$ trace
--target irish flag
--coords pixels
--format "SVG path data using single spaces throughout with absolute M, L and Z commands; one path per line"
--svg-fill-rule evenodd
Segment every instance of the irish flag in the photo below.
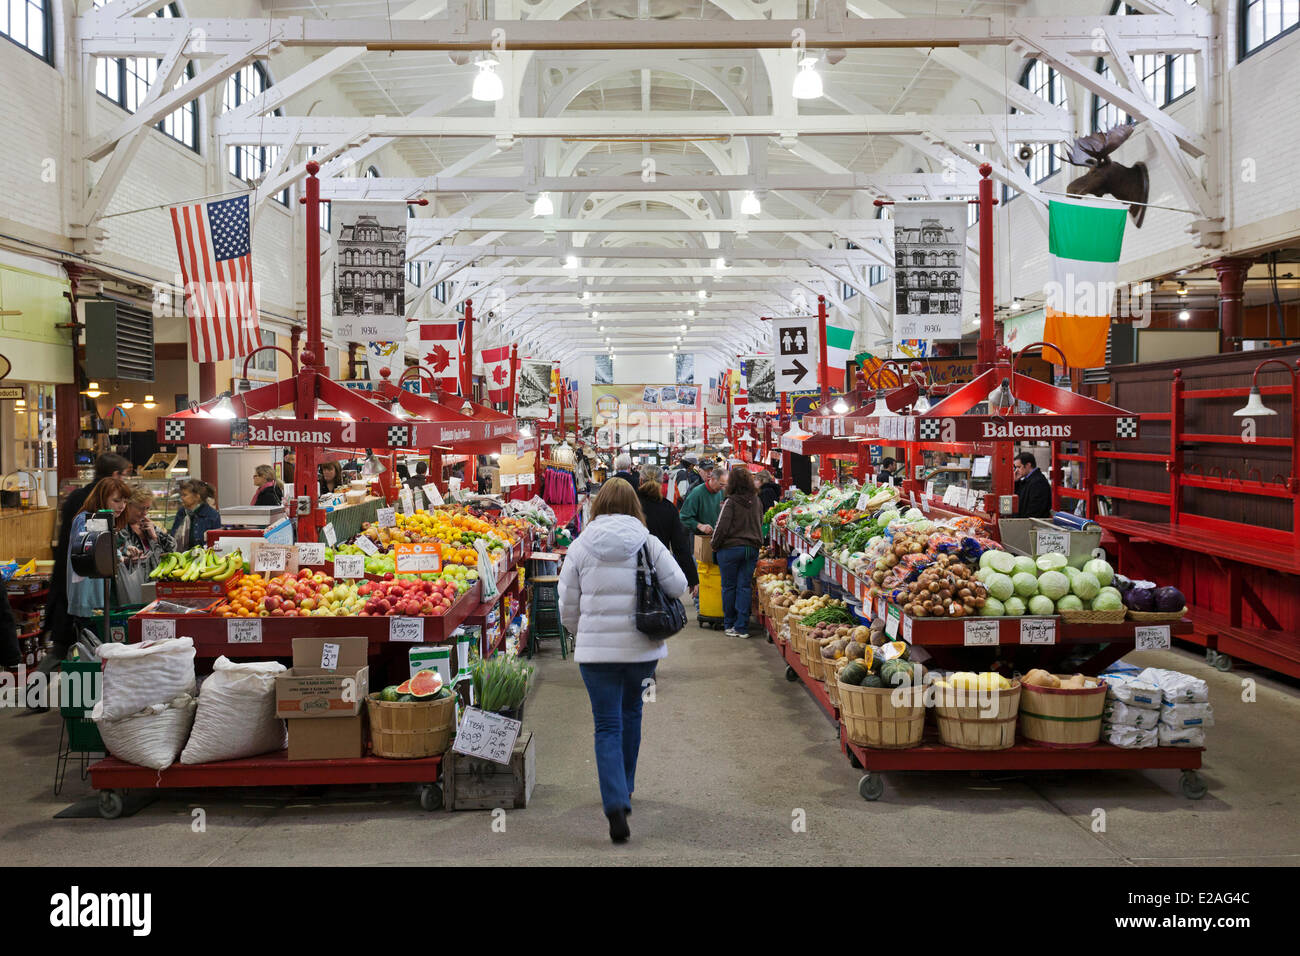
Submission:
M 1117 284 L 1118 268 L 1127 208 L 1122 205 L 1072 199 L 1052 199 L 1049 203 L 1050 282 L 1047 288 L 1044 339 L 1061 347 L 1070 365 L 1077 368 L 1095 368 L 1104 366 L 1111 307 Z
M 834 390 L 844 390 L 846 364 L 853 359 L 853 348 L 854 330 L 850 328 L 842 328 L 833 326 L 828 323 L 826 327 L 827 357 L 829 387 Z

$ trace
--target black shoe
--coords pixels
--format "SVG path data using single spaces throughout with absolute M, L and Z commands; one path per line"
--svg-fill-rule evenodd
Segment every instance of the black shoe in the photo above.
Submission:
M 627 822 L 625 811 L 620 810 L 606 814 L 609 824 L 609 831 L 612 842 L 617 843 L 624 843 L 630 838 L 630 829 Z

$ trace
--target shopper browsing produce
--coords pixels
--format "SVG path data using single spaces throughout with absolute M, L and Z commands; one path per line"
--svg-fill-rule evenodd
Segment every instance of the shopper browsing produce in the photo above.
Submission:
M 207 501 L 215 496 L 215 490 L 207 483 L 198 479 L 188 479 L 180 483 L 179 490 L 181 505 L 171 527 L 175 549 L 183 551 L 206 542 L 206 531 L 219 529 L 221 525 L 220 513 Z
M 251 504 L 255 506 L 278 505 L 283 504 L 284 496 L 283 486 L 276 477 L 273 467 L 267 464 L 256 466 L 253 479 L 255 490 Z
M 342 489 L 345 483 L 342 476 L 342 471 L 339 463 L 332 461 L 327 461 L 320 464 L 319 495 L 332 494 Z
M 126 506 L 117 522 L 117 545 L 121 561 L 130 568 L 143 565 L 146 574 L 158 565 L 164 555 L 175 550 L 173 537 L 154 524 L 148 516 L 148 512 L 154 505 L 154 493 L 146 488 L 134 487 Z
M 613 842 L 625 842 L 631 834 L 627 822 L 640 743 L 643 684 L 654 676 L 658 660 L 666 656 L 666 642 L 649 638 L 635 627 L 637 601 L 636 556 L 646 549 L 665 594 L 678 599 L 687 592 L 686 578 L 668 550 L 647 531 L 635 491 L 622 479 L 611 479 L 601 488 L 590 509 L 590 521 L 569 549 L 561 574 L 558 588 L 561 622 L 575 637 L 575 657 L 588 691 L 593 713 L 596 761 L 602 802 Z
M 96 630 L 98 616 L 102 615 L 104 600 L 103 581 L 99 579 L 83 578 L 72 570 L 70 553 L 67 562 L 68 611 L 74 625 L 74 634 L 78 634 L 82 628 Z M 132 488 L 122 479 L 109 477 L 98 482 L 75 517 L 70 530 L 70 541 L 74 541 L 86 528 L 86 521 L 97 512 L 107 510 L 113 512 L 114 522 L 125 509 L 132 494 Z
M 723 486 L 727 478 L 726 470 L 716 467 L 708 473 L 704 481 L 693 489 L 687 496 L 681 508 L 681 520 L 687 531 L 693 534 L 711 534 L 721 508 L 724 495 Z
M 750 608 L 752 599 L 751 583 L 759 551 L 762 545 L 762 510 L 753 476 L 745 466 L 737 465 L 732 468 L 727 484 L 726 492 L 712 536 L 712 546 L 721 576 L 724 632 L 729 636 L 747 638 Z
M 1027 452 L 1023 452 L 1016 456 L 1014 469 L 1016 477 L 1014 492 L 1019 498 L 1018 518 L 1050 518 L 1052 514 L 1051 495 L 1051 484 L 1037 467 L 1035 456 Z
M 691 548 L 691 544 L 676 508 L 664 499 L 661 488 L 662 469 L 655 465 L 649 465 L 642 469 L 643 482 L 638 490 L 638 496 L 648 530 L 670 550 L 684 574 L 693 593 L 698 587 L 698 575 Z
M 758 493 L 761 505 L 764 512 L 772 508 L 780 498 L 782 493 L 779 485 L 775 481 L 771 472 L 765 469 L 758 473 L 756 479 L 758 486 Z

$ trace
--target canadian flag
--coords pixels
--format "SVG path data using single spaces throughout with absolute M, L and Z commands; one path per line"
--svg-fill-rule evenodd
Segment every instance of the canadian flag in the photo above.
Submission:
M 747 423 L 750 419 L 750 414 L 747 408 L 747 404 L 748 398 L 747 389 L 741 388 L 736 395 L 733 396 L 732 403 L 734 416 L 742 423 Z
M 459 344 L 456 323 L 422 322 L 420 326 L 420 363 L 432 373 L 442 390 L 455 394 L 459 394 Z M 422 390 L 427 391 L 432 390 L 428 381 L 422 377 Z
M 482 350 L 480 354 L 484 368 L 489 400 L 500 402 L 509 400 L 511 372 L 510 367 L 510 346 L 503 346 L 498 348 Z

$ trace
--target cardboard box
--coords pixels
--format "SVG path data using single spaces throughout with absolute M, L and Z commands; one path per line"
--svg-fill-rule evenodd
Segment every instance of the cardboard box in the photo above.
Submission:
M 296 638 L 292 640 L 293 666 L 276 677 L 276 716 L 294 721 L 304 719 L 354 719 L 361 713 L 362 703 L 369 691 L 368 640 L 364 637 L 342 637 L 338 638 Z M 337 648 L 337 662 L 333 670 L 321 668 L 327 647 Z
M 359 758 L 365 756 L 366 742 L 366 719 L 364 712 L 353 717 L 339 719 L 327 717 L 294 719 L 287 721 L 288 737 L 288 760 L 314 760 Z
M 714 557 L 710 535 L 696 535 L 694 538 L 694 558 L 697 563 L 712 564 L 716 563 Z

